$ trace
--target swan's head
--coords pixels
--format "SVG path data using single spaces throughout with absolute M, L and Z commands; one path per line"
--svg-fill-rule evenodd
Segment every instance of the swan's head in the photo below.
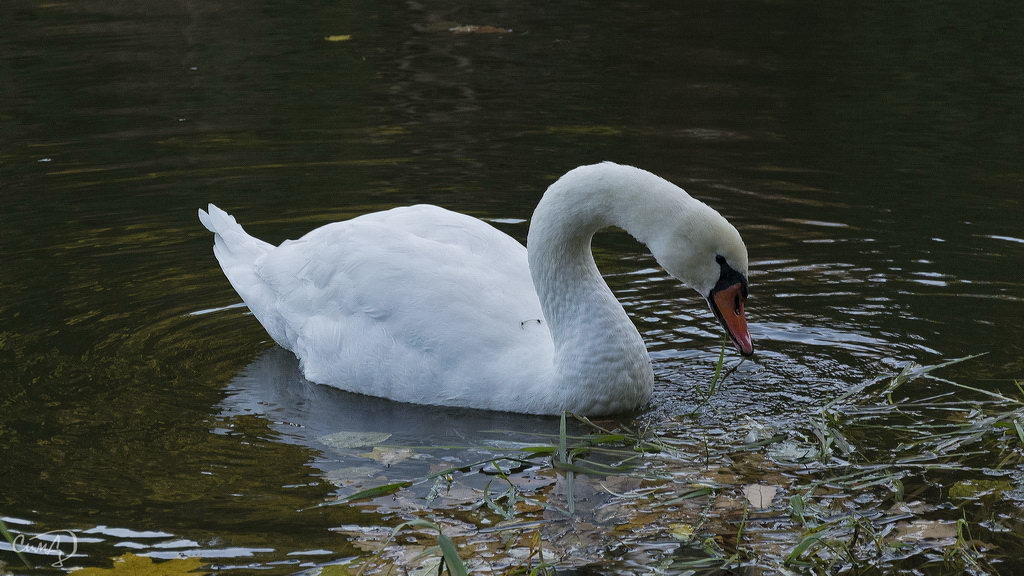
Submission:
M 724 328 L 738 351 L 745 356 L 753 355 L 753 346 L 745 316 L 745 302 L 748 295 L 748 260 L 746 248 L 735 228 L 714 210 L 700 202 L 698 207 L 689 207 L 686 217 L 669 226 L 670 233 L 662 235 L 649 246 L 658 262 L 673 276 L 696 290 L 706 298 L 712 311 Z
M 745 317 L 745 302 L 748 292 L 748 261 L 746 248 L 738 232 L 723 216 L 670 182 L 651 173 L 637 168 L 606 162 L 573 169 L 552 185 L 545 194 L 534 215 L 529 238 L 531 271 L 536 275 L 538 270 L 550 268 L 552 261 L 561 262 L 549 250 L 564 245 L 567 236 L 589 241 L 597 230 L 607 226 L 616 226 L 624 229 L 649 248 L 661 266 L 673 276 L 696 290 L 703 296 L 741 354 L 752 355 L 753 346 Z

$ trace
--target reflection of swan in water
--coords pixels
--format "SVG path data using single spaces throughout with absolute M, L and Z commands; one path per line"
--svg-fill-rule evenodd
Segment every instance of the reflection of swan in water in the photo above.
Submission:
M 387 447 L 458 447 L 451 449 L 412 450 L 412 456 L 396 466 L 395 475 L 406 479 L 424 476 L 428 467 L 440 460 L 455 465 L 483 460 L 520 443 L 551 442 L 525 433 L 558 433 L 558 420 L 550 417 L 398 403 L 380 398 L 352 393 L 310 382 L 303 377 L 296 356 L 281 348 L 275 347 L 261 354 L 226 387 L 227 396 L 221 404 L 221 416 L 228 419 L 245 415 L 257 415 L 271 422 L 281 441 L 308 446 L 322 452 L 324 456 L 315 465 L 329 473 L 356 466 L 367 473 L 366 467 L 383 469 L 384 465 L 365 456 L 376 445 Z M 493 432 L 499 430 L 525 432 L 522 436 L 509 432 Z M 478 449 L 466 450 L 467 445 Z

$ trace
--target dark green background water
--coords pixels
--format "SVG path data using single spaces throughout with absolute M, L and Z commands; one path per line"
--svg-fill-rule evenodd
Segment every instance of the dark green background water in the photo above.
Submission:
M 0 516 L 24 531 L 96 529 L 78 564 L 99 564 L 141 537 L 111 528 L 161 532 L 190 541 L 184 549 L 256 549 L 255 556 L 224 559 L 228 565 L 275 561 L 296 550 L 325 549 L 338 558 L 355 553 L 330 527 L 357 521 L 344 506 L 299 514 L 334 493 L 323 472 L 337 467 L 310 438 L 339 429 L 375 429 L 410 443 L 453 443 L 449 436 L 481 429 L 556 426 L 547 420 L 369 403 L 317 387 L 292 394 L 280 382 L 302 388 L 287 357 L 276 354 L 256 321 L 239 309 L 193 315 L 238 301 L 213 259 L 210 236 L 196 220 L 196 209 L 212 201 L 236 215 L 252 234 L 275 243 L 331 221 L 397 205 L 427 202 L 490 219 L 515 237 L 525 240 L 529 215 L 546 186 L 572 166 L 604 160 L 637 165 L 670 179 L 723 212 L 741 232 L 752 255 L 750 325 L 759 352 L 714 400 L 719 415 L 781 425 L 850 386 L 914 360 L 924 363 L 986 351 L 984 360 L 952 368 L 945 374 L 977 387 L 1003 389 L 1024 375 L 1024 143 L 1024 12 L 1017 3 L 712 1 L 515 3 L 126 1 L 4 2 L 0 7 Z M 620 232 L 597 239 L 598 261 L 649 343 L 659 382 L 646 418 L 663 419 L 691 409 L 713 369 L 721 334 L 700 300 L 664 277 L 646 253 Z M 452 34 L 455 23 L 510 27 L 506 34 Z M 324 36 L 350 34 L 348 42 L 326 42 Z M 295 434 L 282 432 L 282 422 L 297 422 Z

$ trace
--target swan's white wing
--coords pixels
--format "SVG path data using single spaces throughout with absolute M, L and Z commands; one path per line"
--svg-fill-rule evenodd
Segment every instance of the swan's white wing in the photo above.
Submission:
M 542 400 L 530 384 L 544 382 L 551 369 L 552 345 L 529 272 L 526 249 L 510 237 L 478 219 L 432 206 L 420 205 L 375 213 L 320 228 L 295 241 L 287 241 L 257 262 L 256 273 L 276 295 L 275 309 L 285 332 L 285 344 L 300 358 L 306 378 L 353 391 L 418 403 L 503 407 Z

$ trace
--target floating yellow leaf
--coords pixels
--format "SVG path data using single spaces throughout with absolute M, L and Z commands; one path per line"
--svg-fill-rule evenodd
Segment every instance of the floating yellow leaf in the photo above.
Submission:
M 956 482 L 948 491 L 950 498 L 969 499 L 977 499 L 985 496 L 994 494 L 998 495 L 1013 488 L 1012 482 L 1005 480 L 981 479 L 974 480 L 970 479 Z
M 412 450 L 405 448 L 398 448 L 386 446 L 374 446 L 371 452 L 359 454 L 359 456 L 375 460 L 386 465 L 393 465 L 408 459 L 415 454 Z
M 203 564 L 199 558 L 192 558 L 174 559 L 156 563 L 151 558 L 132 554 L 127 554 L 113 559 L 113 566 L 109 568 L 87 568 L 75 571 L 76 576 L 174 576 L 183 575 L 196 576 L 209 574 L 209 572 L 193 572 Z
M 340 450 L 364 447 L 371 447 L 382 443 L 391 437 L 391 433 L 377 432 L 345 431 L 340 431 L 335 433 L 319 437 L 318 441 L 331 447 Z
M 330 42 L 342 42 L 351 40 L 352 36 L 347 34 L 345 35 L 335 35 L 327 36 L 323 39 Z
M 695 530 L 691 524 L 683 524 L 672 524 L 668 525 L 669 533 L 674 539 L 686 542 L 692 538 Z
M 347 566 L 341 565 L 331 565 L 320 568 L 319 575 L 317 576 L 351 576 L 351 572 L 349 571 Z
M 546 128 L 545 132 L 552 134 L 562 134 L 582 136 L 617 136 L 623 134 L 621 129 L 613 126 L 593 125 L 565 125 L 561 126 L 551 126 Z
M 451 32 L 457 34 L 498 34 L 511 33 L 512 29 L 501 28 L 488 25 L 460 25 L 447 29 Z

